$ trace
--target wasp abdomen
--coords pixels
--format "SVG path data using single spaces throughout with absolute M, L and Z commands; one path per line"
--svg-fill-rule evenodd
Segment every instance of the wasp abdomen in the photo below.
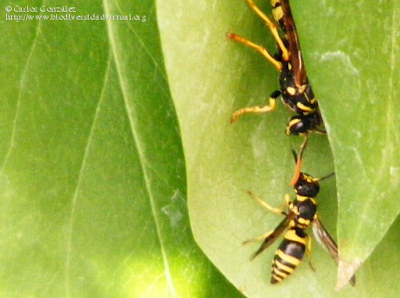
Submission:
M 290 228 L 285 235 L 285 239 L 281 243 L 279 247 L 276 252 L 271 271 L 272 271 L 271 283 L 273 284 L 281 282 L 285 278 L 292 273 L 302 260 L 306 248 L 308 235 L 304 231 L 303 229 L 295 228 Z

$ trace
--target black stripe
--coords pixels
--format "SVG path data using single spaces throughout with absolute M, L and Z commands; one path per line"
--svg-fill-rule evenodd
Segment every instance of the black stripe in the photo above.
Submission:
M 303 243 L 299 243 L 291 240 L 284 239 L 278 248 L 282 251 L 287 255 L 294 257 L 299 260 L 302 260 L 305 250 L 305 246 Z
M 274 268 L 277 269 L 275 270 L 280 272 L 285 276 L 289 275 L 292 273 L 290 272 L 289 272 L 279 267 L 279 265 L 275 264 L 274 264 L 271 269 L 271 271 L 274 275 Z M 291 266 L 287 266 L 294 269 L 295 268 L 297 267 L 295 265 L 294 268 Z M 279 262 L 282 264 L 283 264 L 283 262 Z
M 278 2 L 274 5 L 276 6 L 272 6 L 273 8 L 274 9 L 281 6 L 282 5 L 281 2 L 277 1 Z
M 297 268 L 296 267 L 296 265 L 288 262 L 284 260 L 277 255 L 276 255 L 274 259 L 275 262 L 276 260 L 280 262 L 282 264 L 293 269 Z M 286 255 L 287 255 L 287 253 L 283 251 Z M 275 265 L 276 264 L 272 265 L 275 266 Z

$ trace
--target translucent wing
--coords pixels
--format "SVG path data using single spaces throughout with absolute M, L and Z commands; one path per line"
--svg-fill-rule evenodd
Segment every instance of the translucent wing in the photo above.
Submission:
M 290 213 L 286 215 L 284 220 L 276 227 L 274 231 L 267 235 L 259 249 L 252 255 L 251 259 L 253 259 L 270 246 L 284 231 L 286 231 L 291 221 L 295 216 L 294 212 L 290 212 Z
M 299 87 L 307 83 L 308 80 L 301 52 L 300 45 L 290 6 L 289 1 L 287 0 L 281 0 L 282 6 L 284 22 L 284 29 L 286 36 L 288 44 L 288 49 L 290 53 L 290 61 L 294 75 L 295 84 Z
M 338 250 L 337 244 L 329 234 L 317 216 L 317 218 L 313 220 L 313 229 L 314 235 L 317 240 L 322 247 L 330 254 L 332 258 L 338 266 L 339 261 Z M 355 275 L 353 275 L 349 282 L 352 286 L 354 286 L 356 281 Z

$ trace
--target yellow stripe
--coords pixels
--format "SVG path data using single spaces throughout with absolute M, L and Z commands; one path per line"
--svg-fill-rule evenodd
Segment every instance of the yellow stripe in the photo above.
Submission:
M 301 225 L 308 226 L 310 224 L 310 220 L 305 219 L 300 217 L 299 219 L 298 217 L 298 223 L 303 224 Z
M 304 92 L 307 88 L 307 86 L 309 85 L 305 84 L 301 86 L 300 87 L 298 90 L 299 93 L 304 93 Z M 305 94 L 305 95 L 308 101 L 308 99 L 307 94 Z
M 271 6 L 274 7 L 278 4 L 281 4 L 281 0 L 271 0 Z
M 279 282 L 280 282 L 284 279 L 274 274 L 273 275 L 274 279 L 275 279 Z
M 315 108 L 311 108 L 299 102 L 295 105 L 298 107 L 298 108 L 304 111 L 306 111 L 311 112 L 315 110 Z
M 311 176 L 306 174 L 304 174 L 304 177 L 308 183 L 312 183 L 317 181 L 319 180 L 317 180 Z
M 291 273 L 295 270 L 294 269 L 285 265 L 280 262 L 278 261 L 280 260 L 275 260 L 275 263 L 274 263 L 276 267 L 285 271 L 289 273 Z
M 276 267 L 273 268 L 273 273 L 274 277 L 279 277 L 281 280 L 287 276 L 288 275 L 282 272 L 278 271 Z
M 299 228 L 304 230 L 308 228 L 309 225 L 304 225 L 300 223 L 297 223 L 296 227 L 297 226 Z
M 299 119 L 293 119 L 290 121 L 289 122 L 288 126 L 293 126 L 298 123 L 302 121 Z
M 296 89 L 292 87 L 287 87 L 286 90 L 289 94 L 293 96 L 294 95 L 296 94 Z
M 284 16 L 283 11 L 281 7 L 282 6 L 277 6 L 279 7 L 274 8 L 272 11 L 273 16 L 276 21 L 279 22 L 283 17 Z
M 295 232 L 294 230 L 288 230 L 286 233 L 284 238 L 290 241 L 292 241 L 304 244 L 305 246 L 307 243 L 306 238 L 299 237 Z
M 298 265 L 300 262 L 300 260 L 296 258 L 289 255 L 286 255 L 283 251 L 279 250 L 277 252 L 278 257 L 279 257 L 286 262 L 295 265 L 293 266 L 298 266 Z
M 302 202 L 308 199 L 310 197 L 298 195 L 296 196 L 296 200 Z
M 317 205 L 316 202 L 317 201 L 313 198 L 305 196 L 298 195 L 297 194 L 296 199 L 298 202 L 303 202 L 307 200 L 311 200 L 313 204 Z

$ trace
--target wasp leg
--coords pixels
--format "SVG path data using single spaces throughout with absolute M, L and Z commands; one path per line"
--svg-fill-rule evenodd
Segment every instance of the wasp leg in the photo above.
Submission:
M 288 205 L 288 207 L 292 204 L 290 199 L 290 195 L 288 194 L 286 194 L 285 197 L 285 203 L 287 207 Z
M 311 259 L 311 252 L 312 240 L 311 236 L 307 236 L 308 240 L 307 247 L 306 246 L 306 251 L 309 263 L 310 266 L 313 271 L 315 271 L 315 269 L 312 264 Z
M 267 203 L 253 194 L 251 191 L 248 191 L 249 195 L 261 205 L 268 210 L 272 212 L 277 214 L 281 214 L 286 216 L 288 214 L 282 210 L 278 208 L 275 208 L 271 206 Z M 286 200 L 286 196 L 285 199 L 286 204 L 289 204 L 290 203 L 290 199 L 289 198 L 289 203 Z
M 266 208 L 271 211 L 277 213 L 283 214 L 285 217 L 275 229 L 271 232 L 269 232 L 261 236 L 244 242 L 243 244 L 246 244 L 250 242 L 257 241 L 263 241 L 262 245 L 259 248 L 252 256 L 251 259 L 253 259 L 262 252 L 270 246 L 282 233 L 288 229 L 296 215 L 292 211 L 288 214 L 277 208 L 273 208 L 263 201 L 257 197 L 253 196 L 256 200 Z M 290 199 L 289 202 L 290 204 Z
M 252 0 L 246 0 L 251 9 L 263 20 L 268 27 L 274 37 L 275 40 L 282 52 L 283 59 L 286 61 L 290 60 L 289 59 L 289 52 L 280 36 L 279 35 L 276 24 L 267 17 L 256 5 Z
M 313 130 L 315 133 L 322 134 L 327 134 L 327 131 L 325 129 L 316 128 Z
M 277 98 L 282 94 L 279 90 L 275 90 L 270 96 L 269 101 L 269 105 L 263 106 L 246 107 L 239 110 L 234 113 L 231 119 L 231 123 L 235 123 L 241 115 L 248 113 L 266 113 L 275 110 Z
M 281 62 L 280 62 L 273 57 L 271 55 L 266 49 L 266 48 L 251 41 L 245 38 L 240 36 L 233 33 L 229 33 L 228 32 L 227 37 L 233 40 L 246 45 L 256 50 L 264 56 L 278 71 L 281 71 L 282 67 L 282 66 Z
M 269 231 L 269 232 L 262 235 L 261 236 L 250 239 L 243 242 L 243 245 L 245 245 L 251 242 L 259 242 L 263 241 L 270 236 L 273 232 L 274 231 Z
M 308 144 L 308 135 L 305 135 L 304 141 L 303 142 L 300 147 L 299 160 L 302 160 L 304 152 Z

